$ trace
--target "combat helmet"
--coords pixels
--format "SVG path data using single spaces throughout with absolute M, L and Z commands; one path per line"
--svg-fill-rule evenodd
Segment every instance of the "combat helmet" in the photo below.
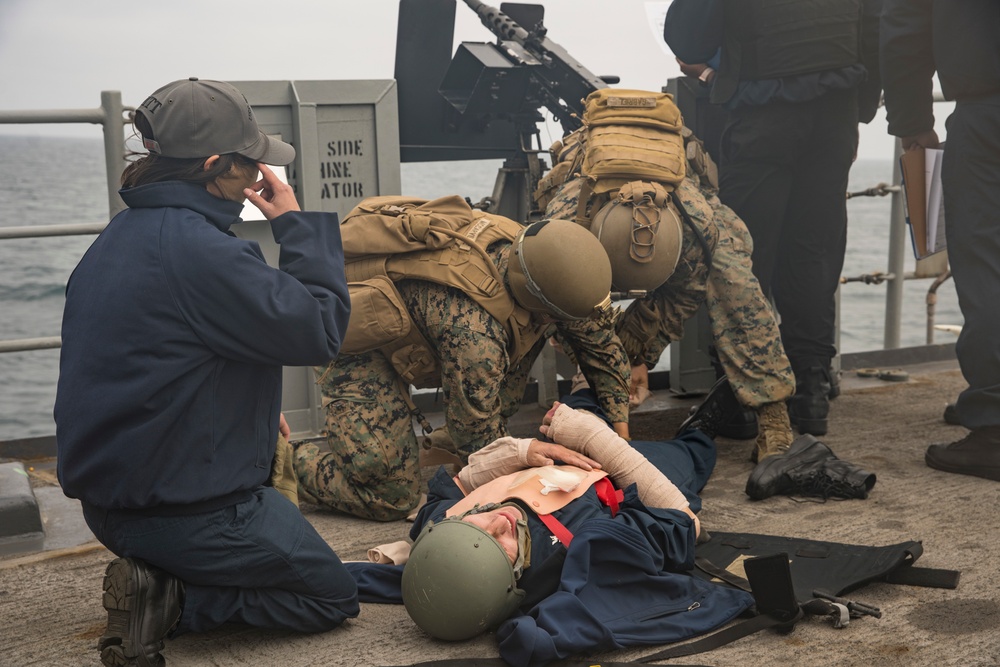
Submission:
M 404 605 L 411 619 L 426 633 L 436 638 L 451 641 L 465 640 L 495 628 L 516 610 L 526 593 L 516 585 L 522 569 L 526 564 L 526 552 L 530 551 L 526 526 L 519 528 L 519 560 L 512 564 L 503 548 L 491 535 L 478 526 L 460 520 L 464 514 L 435 523 L 429 523 L 421 532 L 414 543 L 402 574 L 401 591 Z M 498 507 L 490 504 L 481 510 Z
M 659 183 L 637 182 L 625 183 L 614 198 L 605 203 L 595 216 L 590 230 L 599 240 L 609 257 L 612 269 L 612 282 L 615 289 L 624 292 L 635 290 L 653 290 L 660 286 L 673 274 L 679 259 L 682 243 L 682 227 L 679 215 L 670 201 L 669 194 Z
M 608 257 L 601 245 L 585 228 L 571 221 L 558 219 L 536 222 L 526 227 L 514 238 L 508 263 L 508 283 L 515 301 L 529 311 L 544 313 L 561 320 L 583 320 L 610 307 L 611 267 Z

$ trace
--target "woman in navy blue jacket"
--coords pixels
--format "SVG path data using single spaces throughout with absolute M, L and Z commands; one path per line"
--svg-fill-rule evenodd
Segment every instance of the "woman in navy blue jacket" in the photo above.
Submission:
M 63 321 L 60 372 L 55 410 L 59 478 L 66 495 L 81 499 L 85 518 L 97 538 L 119 557 L 109 565 L 103 586 L 109 626 L 99 645 L 104 665 L 161 665 L 163 638 L 190 631 L 204 631 L 229 622 L 316 632 L 331 629 L 359 612 L 355 585 L 338 558 L 293 505 L 269 485 L 280 422 L 281 366 L 324 365 L 337 355 L 350 311 L 337 215 L 299 212 L 294 193 L 265 166 L 290 164 L 295 149 L 260 132 L 247 99 L 229 83 L 191 79 L 167 83 L 136 109 L 135 125 L 149 154 L 130 164 L 123 174 L 121 195 L 128 208 L 117 215 L 86 253 L 69 280 Z M 247 198 L 264 213 L 280 248 L 279 270 L 268 266 L 258 245 L 231 233 Z

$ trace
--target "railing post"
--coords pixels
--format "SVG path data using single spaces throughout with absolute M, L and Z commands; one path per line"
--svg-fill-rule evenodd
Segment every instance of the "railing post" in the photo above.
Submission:
M 907 227 L 905 218 L 904 201 L 905 195 L 901 188 L 892 194 L 889 241 L 888 272 L 892 277 L 887 282 L 884 336 L 884 349 L 900 348 L 901 343 L 901 327 L 903 292 L 905 277 L 904 263 L 907 244 Z M 893 166 L 893 184 L 901 184 L 901 171 L 899 159 L 902 154 L 901 141 L 897 138 L 894 143 Z
M 124 111 L 120 91 L 101 91 L 101 106 L 104 116 L 103 121 L 103 128 L 108 195 L 110 218 L 115 215 L 126 207 L 118 193 L 121 175 L 125 166 L 125 147 L 123 127 L 123 117 Z

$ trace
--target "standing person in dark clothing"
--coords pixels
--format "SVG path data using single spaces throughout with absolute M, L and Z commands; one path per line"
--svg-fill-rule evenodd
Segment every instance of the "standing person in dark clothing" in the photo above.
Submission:
M 808 3 L 767 0 L 673 0 L 666 18 L 663 37 L 683 63 L 708 63 L 721 47 L 721 63 L 712 80 L 711 100 L 730 110 L 721 143 L 720 199 L 744 221 L 753 239 L 752 267 L 765 295 L 772 296 L 779 313 L 782 341 L 796 377 L 796 392 L 788 404 L 791 421 L 801 433 L 826 434 L 831 386 L 831 360 L 835 355 L 836 293 L 843 264 L 847 235 L 846 196 L 849 169 L 856 155 L 859 121 L 868 123 L 875 114 L 880 90 L 877 55 L 877 27 L 881 0 L 823 0 Z
M 956 348 L 963 375 L 969 384 L 956 403 L 959 422 L 971 431 L 966 437 L 946 445 L 931 445 L 924 456 L 928 466 L 945 471 L 973 475 L 1000 481 L 1000 314 L 997 304 L 1000 300 L 1000 39 L 1000 4 L 994 0 L 887 0 L 881 26 L 882 63 L 889 133 L 901 138 L 904 150 L 938 147 L 939 141 L 934 128 L 932 77 L 936 70 L 945 98 L 957 103 L 948 121 L 942 176 L 948 253 L 960 306 L 965 320 Z
M 55 411 L 59 480 L 66 495 L 81 500 L 85 521 L 100 541 L 119 557 L 107 567 L 103 600 L 109 627 L 99 642 L 102 663 L 114 667 L 163 665 L 163 638 L 193 631 L 206 631 L 227 622 L 311 632 L 327 631 L 359 613 L 356 586 L 339 559 L 292 503 L 270 484 L 280 425 L 281 366 L 325 364 L 338 353 L 350 312 L 337 215 L 300 212 L 293 192 L 264 165 L 288 165 L 296 155 L 292 147 L 261 133 L 246 98 L 229 83 L 192 79 L 173 82 L 154 92 L 136 111 L 135 124 L 149 153 L 129 165 L 123 173 L 121 195 L 128 208 L 116 216 L 88 250 L 69 280 L 62 330 L 63 343 Z M 237 239 L 231 231 L 247 198 L 267 217 L 280 250 L 280 270 L 268 266 L 257 243 Z

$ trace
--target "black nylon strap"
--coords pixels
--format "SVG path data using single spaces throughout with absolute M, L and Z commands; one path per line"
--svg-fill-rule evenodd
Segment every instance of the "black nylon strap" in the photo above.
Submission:
M 670 195 L 673 202 L 680 212 L 684 223 L 690 228 L 695 235 L 704 253 L 707 267 L 711 270 L 713 253 L 701 231 L 695 224 L 675 191 L 671 191 Z
M 451 659 L 439 660 L 417 663 L 409 667 L 511 667 L 508 663 L 499 658 L 479 658 L 475 659 Z M 548 667 L 639 667 L 645 663 L 639 662 L 611 662 L 595 659 L 585 660 L 566 660 L 548 663 Z M 672 667 L 707 667 L 703 665 L 675 665 Z
M 759 615 L 755 617 L 735 624 L 713 634 L 688 643 L 674 646 L 654 654 L 641 658 L 639 662 L 646 663 L 691 655 L 711 650 L 732 642 L 764 629 L 782 626 L 790 626 L 799 620 L 803 615 L 801 609 L 795 618 L 788 620 L 781 620 L 768 615 Z
M 943 569 L 910 566 L 899 568 L 889 574 L 885 579 L 888 583 L 937 588 L 956 589 L 959 582 L 960 571 Z
M 695 564 L 697 568 L 708 574 L 747 592 L 752 592 L 749 581 L 722 568 L 716 565 L 704 557 L 695 557 Z

